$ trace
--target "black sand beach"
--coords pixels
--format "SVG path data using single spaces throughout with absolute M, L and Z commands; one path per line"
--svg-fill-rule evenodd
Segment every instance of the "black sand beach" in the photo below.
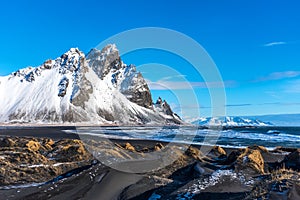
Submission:
M 0 192 L 2 199 L 122 199 L 248 199 L 300 199 L 300 178 L 299 173 L 300 159 L 300 150 L 295 148 L 279 148 L 269 151 L 261 146 L 253 146 L 246 148 L 231 148 L 211 147 L 210 154 L 204 155 L 200 152 L 201 146 L 197 145 L 190 146 L 181 144 L 169 145 L 165 142 L 149 140 L 127 140 L 113 139 L 82 141 L 74 134 L 66 134 L 63 127 L 13 128 L 1 128 L 0 151 Z M 174 162 L 164 165 L 161 155 L 166 155 L 170 158 L 174 158 Z M 140 158 L 147 158 L 147 154 L 154 155 L 150 160 Z M 142 167 L 152 169 L 142 172 Z M 110 165 L 109 161 L 116 161 Z M 182 152 L 182 148 L 187 150 Z
M 28 126 L 0 126 L 0 135 L 3 136 L 8 136 L 27 137 L 25 136 L 32 137 L 36 137 L 40 138 L 41 137 L 55 139 L 53 140 L 62 139 L 79 139 L 78 135 L 74 134 L 66 134 L 63 130 L 69 129 L 70 130 L 76 130 L 76 126 L 38 126 L 34 127 Z

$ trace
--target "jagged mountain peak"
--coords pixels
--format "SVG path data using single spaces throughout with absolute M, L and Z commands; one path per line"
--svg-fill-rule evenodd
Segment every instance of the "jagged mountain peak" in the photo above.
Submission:
M 117 48 L 116 44 L 109 44 L 105 46 L 101 51 L 102 54 L 107 54 L 118 53 L 119 55 L 119 50 Z
M 172 112 L 165 112 L 166 110 L 153 105 L 152 100 L 151 93 L 147 84 L 141 73 L 139 73 L 134 65 L 127 65 L 123 63 L 120 57 L 119 52 L 114 44 L 106 45 L 102 50 L 93 49 L 86 55 L 77 48 L 72 48 L 54 60 L 47 60 L 41 65 L 37 67 L 30 67 L 19 70 L 6 77 L 0 77 L 1 81 L 0 88 L 0 95 L 4 97 L 0 99 L 0 122 L 13 122 L 11 121 L 38 123 L 55 123 L 70 122 L 93 123 L 141 124 L 150 123 L 162 124 L 163 123 L 182 123 L 177 116 Z
M 156 104 L 162 104 L 163 102 L 161 98 L 162 97 L 158 97 L 157 102 L 156 100 Z
M 35 81 L 37 76 L 41 76 L 44 72 L 45 71 L 52 69 L 57 69 L 59 73 L 64 74 L 68 73 L 72 73 L 79 70 L 80 66 L 83 66 L 85 57 L 84 53 L 77 48 L 72 48 L 66 52 L 59 57 L 54 60 L 49 59 L 44 62 L 41 66 L 35 67 L 30 66 L 26 68 L 20 69 L 14 72 L 10 75 L 10 78 L 18 77 L 19 78 L 21 82 L 28 81 L 26 82 L 31 82 Z
M 170 116 L 174 119 L 179 123 L 180 123 L 181 119 L 177 114 L 172 111 L 171 107 L 167 102 L 166 100 L 162 100 L 161 96 L 160 98 L 159 96 L 155 104 L 154 105 L 155 109 L 164 114 L 166 116 L 164 117 Z
M 65 53 L 59 58 L 56 59 L 54 64 L 53 66 L 54 68 L 58 67 L 59 68 L 59 72 L 63 74 L 70 72 L 78 71 L 82 65 L 83 66 L 85 63 L 85 56 L 83 52 L 82 52 L 77 48 L 71 48 L 70 50 Z
M 93 69 L 100 79 L 103 79 L 112 69 L 117 70 L 119 70 L 123 65 L 123 64 L 120 57 L 119 52 L 114 44 L 110 44 L 106 46 L 101 50 L 101 51 L 97 49 L 93 49 L 87 54 L 86 58 L 89 65 Z
M 81 51 L 80 51 L 78 47 L 74 48 L 71 48 L 59 57 L 64 58 L 68 57 L 71 58 L 74 56 L 78 56 L 85 57 L 85 54 Z
M 117 57 L 119 57 L 119 51 L 116 46 L 115 44 L 109 44 L 104 47 L 104 48 L 100 50 L 96 48 L 92 48 L 87 55 L 88 55 L 89 58 L 93 58 L 97 60 L 102 60 L 106 58 L 106 56 L 113 54 L 114 55 Z

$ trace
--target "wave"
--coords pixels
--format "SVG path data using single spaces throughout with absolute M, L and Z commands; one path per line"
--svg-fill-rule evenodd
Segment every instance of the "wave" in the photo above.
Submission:
M 272 134 L 267 132 L 271 129 L 232 129 L 224 130 L 202 129 L 187 127 L 176 128 L 154 127 L 101 127 L 97 128 L 93 127 L 87 127 L 74 130 L 65 130 L 66 133 L 75 133 L 83 137 L 91 136 L 96 137 L 100 137 L 110 139 L 137 140 L 156 140 L 166 142 L 173 142 L 204 145 L 213 145 L 217 142 L 218 145 L 228 145 L 239 148 L 245 146 L 249 146 L 255 144 L 262 145 L 271 148 L 282 145 L 285 145 L 291 147 L 295 147 L 300 146 L 300 136 L 297 131 L 294 135 L 292 131 L 282 131 L 281 129 L 279 134 Z

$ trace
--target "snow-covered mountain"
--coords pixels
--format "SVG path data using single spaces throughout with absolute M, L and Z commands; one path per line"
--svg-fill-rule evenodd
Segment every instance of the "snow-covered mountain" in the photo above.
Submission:
M 252 119 L 239 117 L 206 117 L 202 118 L 199 118 L 199 119 L 192 122 L 192 124 L 196 125 L 205 126 L 213 126 L 232 127 L 243 127 L 248 126 L 246 127 L 253 126 L 271 126 L 272 124 L 268 122 L 264 122 L 256 119 Z
M 86 55 L 77 48 L 72 48 L 61 56 L 54 60 L 47 60 L 41 66 L 24 68 L 4 77 L 0 77 L 0 123 L 18 122 L 41 123 L 57 123 L 74 122 L 98 124 L 108 123 L 125 124 L 155 124 L 182 123 L 181 119 L 172 111 L 166 102 L 160 99 L 154 104 L 147 84 L 141 73 L 137 72 L 135 65 L 127 65 L 123 63 L 120 57 L 116 46 L 112 44 L 107 46 L 101 50 L 93 49 Z

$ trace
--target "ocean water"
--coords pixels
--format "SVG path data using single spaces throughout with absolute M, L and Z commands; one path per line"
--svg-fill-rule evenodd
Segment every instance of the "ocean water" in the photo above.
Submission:
M 300 127 L 242 127 L 214 129 L 209 129 L 201 127 L 178 127 L 174 126 L 156 127 L 142 127 L 77 127 L 76 130 L 65 130 L 66 133 L 76 133 L 81 137 L 89 136 L 88 135 L 111 139 L 138 139 L 157 140 L 167 142 L 173 142 L 193 144 L 204 145 L 219 145 L 225 147 L 244 147 L 256 144 L 264 146 L 270 149 L 272 149 L 278 146 L 291 147 L 300 148 Z

